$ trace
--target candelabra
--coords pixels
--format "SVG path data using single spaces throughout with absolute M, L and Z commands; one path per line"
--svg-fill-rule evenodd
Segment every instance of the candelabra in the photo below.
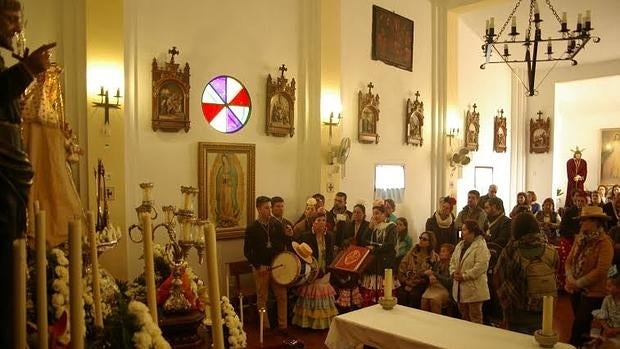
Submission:
M 165 246 L 165 257 L 172 268 L 173 279 L 169 297 L 163 306 L 165 312 L 170 313 L 188 312 L 191 306 L 183 293 L 181 276 L 186 265 L 190 250 L 194 248 L 197 253 L 199 263 L 203 264 L 205 247 L 204 234 L 204 227 L 207 221 L 198 219 L 193 207 L 193 201 L 198 192 L 198 188 L 181 186 L 181 192 L 184 198 L 184 205 L 182 209 L 177 209 L 171 205 L 162 207 L 164 221 L 154 226 L 152 232 L 154 238 L 156 232 L 163 229 L 167 233 L 169 241 Z M 142 213 L 149 213 L 154 221 L 158 216 L 151 197 L 152 183 L 143 183 L 139 185 L 143 190 L 143 200 L 141 205 L 135 208 L 139 218 Z M 143 236 L 135 237 L 131 234 L 135 231 L 143 232 L 143 227 L 138 224 L 134 224 L 129 227 L 129 238 L 136 243 L 142 243 Z
M 450 128 L 446 133 L 446 137 L 448 138 L 450 146 L 453 138 L 458 137 L 460 130 L 459 128 Z
M 541 30 L 542 19 L 540 13 L 537 0 L 530 0 L 527 30 L 522 40 L 516 39 L 520 34 L 517 30 L 517 19 L 515 14 L 522 0 L 518 0 L 512 11 L 497 34 L 495 30 L 495 18 L 491 17 L 486 23 L 484 42 L 482 48 L 486 61 L 479 67 L 484 70 L 487 64 L 503 63 L 507 64 L 516 77 L 520 80 L 526 89 L 529 96 L 535 95 L 538 87 L 542 81 L 537 86 L 535 83 L 537 63 L 548 62 L 555 63 L 543 80 L 560 61 L 569 61 L 574 65 L 578 64 L 575 57 L 585 46 L 591 40 L 596 43 L 600 41 L 599 37 L 589 35 L 593 29 L 591 19 L 591 13 L 588 9 L 584 17 L 579 12 L 576 26 L 574 30 L 568 29 L 566 12 L 562 12 L 561 18 L 549 0 L 544 0 L 559 23 L 559 37 L 554 38 L 550 36 L 544 40 Z M 527 85 L 515 72 L 512 63 L 525 63 L 527 67 Z M 555 52 L 552 44 L 566 42 L 566 50 Z M 518 56 L 510 53 L 516 50 L 520 46 L 524 46 L 523 58 L 510 58 Z M 539 45 L 542 45 L 546 43 L 546 57 L 538 57 L 539 51 Z M 510 21 L 509 39 L 501 38 Z M 503 47 L 502 53 L 498 49 L 498 45 Z M 493 50 L 497 53 L 497 57 L 493 57 Z M 532 29 L 534 30 L 532 39 Z

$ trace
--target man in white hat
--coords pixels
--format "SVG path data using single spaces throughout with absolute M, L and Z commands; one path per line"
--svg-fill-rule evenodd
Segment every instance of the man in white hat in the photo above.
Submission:
M 4 61 L 0 56 L 0 244 L 0 273 L 5 280 L 12 280 L 13 261 L 12 254 L 12 246 L 15 239 L 24 237 L 26 226 L 26 206 L 28 202 L 28 194 L 34 173 L 27 155 L 24 151 L 21 139 L 21 118 L 19 112 L 19 98 L 37 74 L 43 72 L 50 64 L 48 50 L 56 45 L 54 43 L 42 46 L 30 54 L 25 50 L 23 57 L 12 54 L 20 62 L 6 69 Z M 0 46 L 12 52 L 13 48 L 12 40 L 15 35 L 22 31 L 21 5 L 18 0 L 0 0 Z M 13 348 L 12 320 L 13 312 L 12 287 L 0 287 L 0 322 L 4 324 L 0 331 L 0 348 Z

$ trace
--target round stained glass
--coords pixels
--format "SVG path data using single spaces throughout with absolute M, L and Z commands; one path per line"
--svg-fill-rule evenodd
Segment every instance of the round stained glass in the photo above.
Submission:
M 251 100 L 247 89 L 236 79 L 229 76 L 223 75 L 213 78 L 206 86 L 202 95 L 202 109 L 204 117 L 209 124 L 218 131 L 224 133 L 233 133 L 239 131 L 246 125 L 249 120 L 251 109 Z

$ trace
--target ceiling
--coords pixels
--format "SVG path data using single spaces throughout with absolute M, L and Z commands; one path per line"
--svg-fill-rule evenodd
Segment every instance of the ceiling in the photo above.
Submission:
M 620 18 L 620 0 L 591 0 L 587 1 L 573 0 L 549 0 L 561 17 L 562 12 L 567 12 L 568 28 L 574 28 L 577 20 L 577 14 L 580 12 L 585 14 L 585 10 L 591 10 L 592 24 L 593 30 L 590 35 L 601 37 L 601 41 L 597 43 L 590 42 L 583 51 L 578 54 L 576 58 L 579 64 L 583 64 L 620 59 L 620 26 L 618 22 Z M 486 0 L 482 1 L 464 0 L 449 0 L 456 5 L 462 5 L 453 9 L 463 22 L 482 38 L 484 33 L 485 21 L 491 17 L 495 17 L 495 26 L 499 29 L 506 20 L 517 1 L 503 0 Z M 557 37 L 559 25 L 546 4 L 546 1 L 538 0 L 542 21 L 541 26 L 543 39 L 550 36 Z M 529 9 L 530 0 L 523 0 L 516 13 L 518 31 L 523 33 Z

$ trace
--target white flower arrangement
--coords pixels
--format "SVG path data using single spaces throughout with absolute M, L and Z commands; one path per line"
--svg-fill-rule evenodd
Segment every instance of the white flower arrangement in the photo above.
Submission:
M 171 347 L 169 343 L 165 340 L 159 327 L 154 322 L 150 314 L 147 306 L 143 303 L 136 301 L 131 301 L 128 306 L 129 314 L 133 316 L 136 320 L 139 330 L 133 334 L 132 341 L 137 349 L 170 349 Z
M 55 248 L 50 251 L 50 255 L 48 257 L 48 263 L 55 265 L 54 270 L 54 278 L 51 285 L 53 292 L 51 298 L 51 303 L 55 320 L 60 319 L 64 312 L 67 316 L 67 326 L 65 331 L 58 339 L 59 342 L 63 344 L 68 344 L 70 341 L 69 314 L 69 285 L 68 287 L 69 275 L 68 266 L 69 262 L 63 251 L 57 248 Z
M 243 326 L 239 318 L 229 300 L 228 297 L 224 296 L 221 299 L 221 310 L 224 323 L 228 330 L 228 336 L 227 340 L 230 348 L 235 349 L 247 348 L 247 335 L 243 329 Z M 212 325 L 211 319 L 206 315 L 204 322 L 205 325 L 210 326 Z M 204 311 L 208 313 L 208 306 Z

